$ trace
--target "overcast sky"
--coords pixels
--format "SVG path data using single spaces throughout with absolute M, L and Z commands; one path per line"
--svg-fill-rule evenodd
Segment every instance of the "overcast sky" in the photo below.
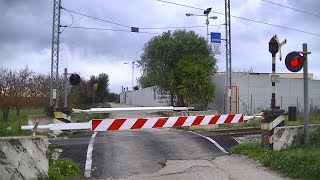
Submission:
M 313 33 L 314 35 L 261 24 L 236 18 L 231 18 L 232 48 L 232 70 L 237 71 L 252 70 L 256 72 L 271 72 L 271 55 L 268 51 L 268 43 L 271 37 L 276 34 L 281 42 L 287 38 L 287 43 L 282 50 L 283 61 L 280 62 L 277 55 L 277 72 L 289 72 L 284 65 L 284 58 L 290 52 L 296 50 L 302 50 L 302 43 L 308 43 L 308 50 L 313 53 L 309 56 L 309 72 L 314 74 L 316 78 L 320 79 L 320 1 L 314 0 L 268 0 L 270 1 L 318 15 L 314 16 L 302 13 L 298 11 L 284 8 L 259 0 L 231 0 L 231 15 L 246 18 Z M 161 33 L 169 29 L 139 29 L 147 33 L 135 33 L 116 31 L 91 30 L 66 28 L 60 35 L 60 49 L 59 74 L 63 74 L 63 70 L 66 66 L 69 72 L 76 72 L 88 79 L 90 75 L 97 75 L 102 72 L 109 74 L 111 91 L 118 93 L 122 90 L 120 86 L 131 87 L 131 65 L 124 65 L 140 58 L 145 43 L 156 34 L 149 33 Z M 53 4 L 52 0 L 0 0 L 0 61 L 2 66 L 11 69 L 18 69 L 27 66 L 37 73 L 50 74 L 51 56 L 52 19 Z M 74 11 L 95 17 L 129 26 L 144 28 L 178 26 L 194 26 L 205 25 L 205 17 L 186 17 L 185 13 L 203 14 L 201 10 L 178 6 L 154 0 L 62 0 L 62 7 Z M 88 27 L 124 30 L 130 30 L 129 28 L 115 25 L 81 16 L 76 14 L 72 14 L 74 27 Z M 224 13 L 224 0 L 171 0 L 173 2 L 205 9 L 211 6 L 213 11 Z M 210 31 L 215 32 L 220 25 L 224 23 L 224 15 L 211 13 L 210 16 L 218 16 L 216 20 L 210 20 Z M 224 43 L 222 42 L 222 55 L 216 55 L 219 71 L 225 71 L 225 52 Z M 61 25 L 70 25 L 72 21 L 70 14 L 64 10 L 61 10 Z M 202 36 L 206 36 L 206 27 L 189 28 Z M 225 27 L 221 26 L 218 31 L 225 37 Z M 135 78 L 140 77 L 140 70 L 135 68 Z

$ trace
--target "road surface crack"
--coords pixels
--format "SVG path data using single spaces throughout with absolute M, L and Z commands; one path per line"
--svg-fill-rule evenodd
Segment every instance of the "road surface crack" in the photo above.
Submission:
M 206 166 L 198 165 L 194 165 L 196 166 L 192 166 L 186 169 L 186 170 L 175 172 L 162 174 L 160 175 L 149 176 L 152 177 L 156 177 L 167 176 L 180 174 L 185 173 L 192 171 L 192 169 L 199 168 L 211 168 L 211 166 Z
M 224 169 L 220 168 L 215 162 L 215 159 L 211 160 L 208 161 L 212 164 L 219 170 L 223 173 L 227 175 L 229 180 L 237 180 L 237 178 L 232 177 L 232 176 L 229 172 Z

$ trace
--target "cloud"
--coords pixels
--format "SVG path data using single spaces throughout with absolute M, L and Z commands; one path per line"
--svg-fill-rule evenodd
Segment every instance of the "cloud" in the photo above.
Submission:
M 88 79 L 90 75 L 97 75 L 103 72 L 109 74 L 111 91 L 120 92 L 121 85 L 131 87 L 131 67 L 123 64 L 125 62 L 131 62 L 140 58 L 144 45 L 153 35 L 149 34 L 114 31 L 90 30 L 66 28 L 60 35 L 60 50 L 59 71 L 61 75 L 66 66 L 70 72 L 77 72 Z M 16 69 L 28 66 L 36 72 L 50 74 L 51 52 L 52 20 L 53 2 L 49 1 L 35 0 L 23 1 L 1 0 L 0 5 L 0 20 L 1 24 L 0 33 L 0 61 L 3 66 Z M 309 57 L 309 71 L 320 77 L 320 68 L 319 36 L 284 29 L 256 23 L 233 17 L 231 21 L 232 45 L 232 66 L 234 70 L 253 69 L 254 71 L 271 72 L 271 55 L 268 51 L 268 43 L 271 37 L 276 34 L 281 42 L 285 37 L 288 43 L 282 47 L 283 60 L 286 54 L 295 50 L 301 50 L 302 43 L 306 42 L 312 53 Z M 205 17 L 186 17 L 185 13 L 203 14 L 203 11 L 160 2 L 155 0 L 123 0 L 115 1 L 97 0 L 93 1 L 89 0 L 70 0 L 61 2 L 63 7 L 74 11 L 121 24 L 126 26 L 149 27 L 184 26 L 205 25 Z M 252 0 L 243 1 L 235 0 L 231 2 L 231 14 L 237 16 L 320 34 L 319 27 L 320 18 L 270 4 L 264 1 Z M 91 27 L 121 30 L 130 30 L 130 28 L 103 22 L 95 20 L 72 13 L 72 18 L 67 11 L 61 10 L 61 25 L 68 25 L 84 27 Z M 281 0 L 274 2 L 320 15 L 320 1 L 308 0 L 298 1 Z M 205 9 L 211 6 L 216 12 L 224 13 L 224 1 L 190 0 L 175 0 L 174 2 L 193 6 Z M 212 16 L 218 16 L 218 20 L 210 20 L 210 25 L 219 25 L 224 23 L 224 15 L 212 13 Z M 219 70 L 225 71 L 225 54 L 217 55 Z M 206 36 L 206 27 L 190 29 L 203 36 Z M 277 71 L 287 72 L 283 62 L 277 61 Z M 140 29 L 140 31 L 161 33 L 168 30 Z M 224 38 L 225 29 L 223 25 L 219 30 Z M 218 26 L 210 26 L 210 31 L 217 31 Z M 225 53 L 223 41 L 220 49 Z M 135 70 L 136 77 L 140 75 L 139 70 Z

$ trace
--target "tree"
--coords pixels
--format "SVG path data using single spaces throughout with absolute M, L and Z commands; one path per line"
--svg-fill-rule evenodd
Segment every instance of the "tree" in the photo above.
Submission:
M 12 84 L 14 77 L 13 78 L 14 73 L 6 68 L 0 67 L 0 106 L 3 113 L 3 121 L 8 121 L 8 117 L 9 115 L 10 109 L 13 105 L 13 100 L 12 98 L 14 93 Z
M 120 103 L 120 95 L 115 93 L 110 93 L 109 96 L 108 100 L 109 102 L 113 102 Z
M 173 91 L 178 97 L 178 101 L 180 105 L 188 105 L 192 104 L 198 109 L 202 109 L 206 108 L 208 103 L 213 99 L 214 95 L 214 85 L 211 83 L 210 78 L 216 71 L 215 65 L 215 61 L 209 58 L 202 57 L 199 55 L 190 55 L 192 56 L 187 56 L 181 59 L 176 65 L 170 72 L 168 76 L 169 85 L 171 86 Z
M 91 76 L 89 80 L 81 79 L 80 84 L 75 86 L 72 86 L 69 92 L 69 96 L 68 101 L 69 106 L 79 108 L 87 108 L 92 107 L 93 103 L 94 94 L 94 90 L 93 88 L 95 83 L 97 83 L 98 84 L 95 96 L 95 99 L 96 103 L 104 103 L 108 100 L 109 94 L 109 87 L 108 89 L 109 82 L 109 78 L 107 74 L 103 73 L 102 73 L 97 76 Z
M 82 78 L 79 84 L 80 85 L 72 86 L 69 92 L 68 100 L 68 104 L 70 107 L 81 108 L 87 108 L 91 107 L 92 103 L 93 91 L 91 86 L 90 85 L 89 81 L 87 81 L 83 79 Z
M 27 106 L 29 103 L 28 98 L 29 100 L 30 95 L 29 90 L 34 87 L 29 86 L 32 81 L 32 75 L 35 73 L 32 71 L 27 67 L 25 67 L 25 68 L 18 71 L 17 73 L 15 72 L 12 77 L 11 86 L 13 89 L 13 96 L 11 97 L 13 101 L 13 106 L 15 107 L 16 111 L 16 115 L 19 116 L 20 114 L 20 109 L 23 107 Z
M 48 75 L 38 74 L 34 74 L 30 80 L 30 81 L 28 84 L 28 103 L 29 107 L 30 105 L 34 107 L 41 107 L 49 104 L 49 98 L 50 76 Z
M 171 95 L 171 105 L 173 105 L 173 97 L 175 89 L 173 85 L 169 83 L 169 73 L 173 70 L 176 65 L 182 58 L 194 55 L 198 55 L 213 62 L 213 67 L 216 61 L 214 58 L 210 47 L 207 43 L 204 37 L 199 36 L 192 31 L 181 30 L 177 30 L 172 33 L 169 31 L 162 34 L 153 38 L 145 44 L 144 51 L 141 56 L 141 60 L 138 62 L 142 70 L 142 77 L 138 80 L 142 87 L 147 87 L 156 85 L 162 89 L 162 90 L 169 91 Z
M 109 87 L 109 79 L 108 75 L 104 73 L 101 73 L 97 76 L 91 76 L 89 83 L 90 87 L 91 87 L 91 91 L 93 91 L 93 87 L 96 82 L 98 85 L 97 89 L 95 93 L 96 104 L 97 103 L 104 103 L 108 100 L 109 90 L 108 85 Z

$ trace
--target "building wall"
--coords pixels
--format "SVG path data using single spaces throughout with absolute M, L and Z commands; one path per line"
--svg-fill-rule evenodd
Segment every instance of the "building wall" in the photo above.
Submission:
M 161 92 L 159 88 L 152 86 L 154 87 L 150 87 L 133 91 L 128 91 L 120 93 L 120 102 L 121 104 L 125 104 L 137 106 L 170 106 L 170 102 L 171 102 L 169 93 Z
M 265 75 L 261 74 L 257 75 L 234 73 L 232 77 L 232 83 L 238 87 L 239 97 L 238 101 L 239 113 L 250 115 L 258 113 L 265 109 L 270 108 L 271 90 L 271 77 L 266 73 Z M 297 106 L 299 111 L 303 111 L 303 79 L 297 78 L 286 78 L 280 77 L 280 83 L 276 83 L 276 106 L 280 106 L 282 109 L 287 110 L 288 106 Z M 120 95 L 120 103 L 138 106 L 170 106 L 170 94 L 162 93 L 157 87 L 148 87 L 148 88 L 132 91 L 122 92 Z M 214 100 L 209 104 L 208 109 L 213 110 L 218 110 L 219 113 L 224 113 L 225 75 L 218 75 L 212 78 L 212 81 L 215 85 L 215 93 Z M 309 79 L 309 104 L 311 108 L 316 106 L 320 107 L 320 80 L 315 80 Z
M 267 75 L 257 75 L 233 74 L 232 81 L 234 85 L 238 86 L 239 90 L 239 113 L 248 114 L 252 114 L 260 112 L 262 110 L 270 107 L 271 91 L 271 77 Z M 276 83 L 276 106 L 280 106 L 281 108 L 286 110 L 290 106 L 297 106 L 299 110 L 303 110 L 303 79 L 285 78 L 280 78 L 280 83 Z M 218 75 L 212 79 L 216 86 L 215 99 L 210 105 L 210 109 L 215 108 L 221 113 L 225 112 L 223 106 L 224 99 L 225 75 Z M 320 104 L 320 80 L 309 80 L 309 100 L 310 108 Z

